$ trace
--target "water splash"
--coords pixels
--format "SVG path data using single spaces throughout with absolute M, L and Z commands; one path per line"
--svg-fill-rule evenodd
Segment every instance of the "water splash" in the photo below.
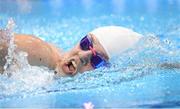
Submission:
M 7 45 L 8 43 L 8 53 L 6 57 L 5 56 L 6 60 L 6 65 L 5 63 L 4 68 L 5 72 L 3 73 L 8 74 L 6 71 L 8 67 L 9 67 L 13 60 L 15 54 L 15 50 L 16 46 L 14 43 L 14 34 L 13 30 L 15 25 L 15 23 L 11 17 L 8 21 L 8 23 L 5 30 L 6 33 L 5 34 L 6 39 L 8 40 Z
M 56 92 L 61 93 L 74 90 L 90 89 L 102 87 L 108 87 L 113 86 L 120 85 L 125 82 L 129 82 L 142 77 L 159 73 L 162 73 L 158 71 L 158 64 L 165 62 L 173 62 L 179 60 L 180 58 L 179 56 L 180 52 L 177 48 L 173 47 L 176 46 L 176 43 L 173 46 L 173 43 L 168 43 L 172 41 L 170 40 L 167 44 L 167 41 L 163 41 L 154 35 L 152 34 L 144 37 L 135 47 L 119 56 L 112 58 L 111 61 L 112 65 L 108 68 L 101 68 L 93 71 L 89 71 L 82 74 L 79 74 L 74 77 L 70 77 L 54 79 L 52 71 L 44 67 L 30 66 L 27 61 L 27 54 L 23 52 L 18 52 L 13 55 L 20 67 L 17 69 L 12 68 L 12 70 L 6 70 L 10 73 L 15 72 L 10 78 L 5 76 L 4 75 L 0 77 L 0 92 L 0 98 L 3 99 L 10 98 L 14 96 L 23 97 L 29 95 L 45 93 L 52 93 Z M 68 46 L 67 42 L 69 37 L 62 37 L 64 36 L 69 36 L 70 33 L 67 32 L 66 34 L 64 33 L 58 37 L 57 31 L 66 31 L 67 28 L 74 31 L 71 33 L 75 33 L 81 29 L 79 26 L 76 31 L 74 28 L 75 26 L 72 26 L 73 28 L 69 28 L 69 26 L 62 26 L 64 25 L 59 26 L 59 22 L 55 22 L 46 26 L 52 36 L 56 36 L 55 38 L 51 37 L 50 39 L 54 39 L 63 40 L 62 42 L 56 42 L 64 45 L 64 49 Z M 33 31 L 37 34 L 35 35 L 42 34 L 46 36 L 49 35 L 43 27 L 42 28 L 38 23 L 37 27 Z M 77 34 L 75 39 L 78 41 L 80 34 L 84 31 L 79 31 L 81 32 Z M 57 24 L 57 28 L 54 30 L 49 28 Z M 78 20 L 73 24 L 76 25 L 80 22 Z M 71 39 L 75 37 L 71 35 Z M 30 25 L 28 29 L 32 28 Z M 71 43 L 75 43 L 77 41 L 73 40 L 75 41 Z M 40 30 L 37 28 L 41 28 Z M 67 22 L 69 21 L 64 21 Z
M 28 54 L 26 52 L 20 51 L 19 51 L 16 49 L 17 47 L 14 42 L 14 33 L 15 21 L 14 23 L 13 19 L 9 19 L 8 23 L 5 29 L 3 30 L 5 34 L 2 36 L 4 40 L 8 45 L 8 53 L 6 57 L 6 63 L 4 67 L 4 71 L 5 70 L 1 76 L 0 77 L 0 99 L 4 98 L 8 98 L 14 96 L 22 96 L 26 95 L 26 94 L 42 88 L 48 84 L 53 80 L 53 75 L 52 71 L 45 67 L 32 66 L 28 63 L 28 59 L 27 58 Z
M 165 47 L 168 46 L 162 42 L 158 38 L 153 35 L 149 35 L 143 38 L 135 47 L 119 56 L 112 58 L 111 63 L 113 64 L 108 68 L 101 68 L 93 71 L 89 71 L 82 74 L 79 74 L 74 77 L 63 77 L 56 79 L 53 78 L 53 72 L 48 69 L 44 67 L 30 66 L 27 61 L 27 54 L 22 52 L 18 52 L 14 57 L 19 61 L 17 61 L 21 67 L 15 72 L 11 78 L 1 77 L 1 83 L 0 88 L 1 92 L 0 94 L 1 98 L 12 98 L 13 96 L 18 97 L 16 96 L 24 97 L 28 95 L 57 92 L 62 93 L 68 91 L 74 90 L 91 89 L 99 87 L 109 87 L 121 84 L 125 82 L 129 82 L 134 80 L 148 75 L 157 74 L 157 70 L 159 70 L 158 66 L 162 61 L 164 56 L 167 58 L 163 61 L 172 61 L 170 57 L 176 54 L 177 50 L 173 51 L 169 51 L 169 47 Z M 175 54 L 169 54 L 169 52 L 173 52 Z
M 179 57 L 178 55 L 179 51 L 175 50 L 170 50 L 168 45 L 159 40 L 159 38 L 154 35 L 150 34 L 143 38 L 135 47 L 124 53 L 119 56 L 112 58 L 111 61 L 112 65 L 108 68 L 101 68 L 94 71 L 89 71 L 83 74 L 80 74 L 74 77 L 61 78 L 55 81 L 54 81 L 53 85 L 51 85 L 47 86 L 46 90 L 42 91 L 43 92 L 40 91 L 39 93 L 62 92 L 74 90 L 90 89 L 102 87 L 109 87 L 117 85 L 119 85 L 125 82 L 129 82 L 145 76 L 162 73 L 158 70 L 164 69 L 159 66 L 164 62 L 175 62 L 175 57 Z M 172 51 L 175 54 L 171 54 Z

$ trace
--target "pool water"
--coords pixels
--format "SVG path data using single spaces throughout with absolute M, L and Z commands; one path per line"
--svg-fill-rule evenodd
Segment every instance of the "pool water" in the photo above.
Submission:
M 113 57 L 110 61 L 111 65 L 107 68 L 102 68 L 92 71 L 88 71 L 82 74 L 79 74 L 73 77 L 54 78 L 52 71 L 44 67 L 34 66 L 30 66 L 27 61 L 25 53 L 12 53 L 15 58 L 17 58 L 20 65 L 20 69 L 11 69 L 6 71 L 12 74 L 10 78 L 6 75 L 0 75 L 0 107 L 37 107 L 46 108 L 50 107 L 54 108 L 58 107 L 65 108 L 83 108 L 83 103 L 92 102 L 96 108 L 138 107 L 180 107 L 180 69 L 174 68 L 164 68 L 159 66 L 163 63 L 180 63 L 180 20 L 180 4 L 179 0 L 111 0 L 104 2 L 100 0 L 57 0 L 53 1 L 49 0 L 45 1 L 39 0 L 40 1 L 12 0 L 0 0 L 0 28 L 5 28 L 9 19 L 13 19 L 16 25 L 13 32 L 17 33 L 32 34 L 46 41 L 54 44 L 65 51 L 69 50 L 86 34 L 93 29 L 101 26 L 112 25 L 116 25 L 126 27 L 144 35 L 137 45 L 118 56 Z

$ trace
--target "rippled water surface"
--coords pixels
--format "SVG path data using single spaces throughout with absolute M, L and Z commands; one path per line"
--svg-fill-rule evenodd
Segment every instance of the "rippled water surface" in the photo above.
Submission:
M 112 0 L 102 3 L 98 0 L 81 0 L 77 1 L 71 0 L 62 1 L 64 0 L 46 1 L 25 1 L 0 0 L 0 28 L 6 28 L 8 20 L 12 18 L 16 24 L 14 30 L 9 32 L 20 33 L 33 34 L 48 42 L 54 43 L 57 46 L 67 52 L 72 47 L 85 35 L 94 28 L 107 25 L 118 25 L 130 28 L 144 35 L 144 36 L 137 45 L 118 56 L 114 57 L 110 60 L 111 64 L 108 68 L 102 68 L 92 71 L 90 71 L 71 77 L 54 78 L 52 71 L 44 67 L 30 66 L 27 62 L 26 53 L 12 53 L 13 56 L 17 58 L 20 68 L 7 70 L 8 73 L 12 73 L 11 77 L 4 75 L 0 75 L 0 107 L 78 107 L 82 107 L 84 102 L 92 102 L 97 107 L 180 107 L 180 69 L 172 68 L 163 68 L 159 66 L 164 63 L 180 63 L 180 24 L 179 20 L 180 4 L 179 0 L 143 0 L 140 2 L 137 0 Z

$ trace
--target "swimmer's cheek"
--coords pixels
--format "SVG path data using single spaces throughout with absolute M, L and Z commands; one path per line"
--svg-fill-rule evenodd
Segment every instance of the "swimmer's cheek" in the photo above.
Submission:
M 94 69 L 89 62 L 86 66 L 81 66 L 83 67 L 79 68 L 79 72 L 82 73 L 86 71 L 94 70 Z

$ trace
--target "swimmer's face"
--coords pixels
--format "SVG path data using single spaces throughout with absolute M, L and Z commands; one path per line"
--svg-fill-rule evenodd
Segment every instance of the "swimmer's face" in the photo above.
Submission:
M 58 64 L 56 68 L 56 73 L 59 75 L 63 76 L 68 75 L 72 75 L 70 76 L 77 74 L 77 72 L 83 73 L 83 72 L 87 71 L 92 70 L 94 69 L 91 63 L 91 58 L 93 54 L 94 53 L 90 50 L 82 50 L 80 46 L 80 43 L 77 44 L 77 45 L 68 52 L 64 54 L 63 58 Z M 98 40 L 94 35 L 90 34 L 88 36 L 91 40 L 93 45 L 93 49 L 99 54 L 107 61 L 109 60 L 109 58 L 105 50 L 101 44 L 100 44 Z M 59 73 L 60 72 L 62 73 Z

